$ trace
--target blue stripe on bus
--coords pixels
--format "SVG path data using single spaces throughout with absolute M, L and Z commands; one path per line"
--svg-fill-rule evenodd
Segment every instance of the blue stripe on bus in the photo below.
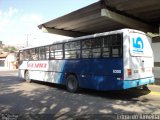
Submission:
M 121 58 L 110 58 L 106 59 L 94 59 L 96 60 L 90 59 L 70 60 L 63 60 L 63 61 L 61 65 L 61 70 L 57 79 L 57 82 L 55 83 L 61 84 L 65 84 L 65 77 L 64 73 L 74 73 L 76 74 L 79 81 L 79 83 L 80 87 L 87 88 L 95 89 L 99 89 L 99 85 L 104 81 L 106 81 L 110 83 L 113 81 L 117 80 L 117 78 L 123 77 L 123 59 Z M 117 70 L 121 72 L 119 73 L 114 73 L 113 70 Z M 108 87 L 108 85 L 105 86 Z M 112 68 L 114 69 L 111 69 Z M 114 76 L 116 77 L 113 77 Z
M 139 79 L 137 80 L 138 79 L 134 80 L 127 80 L 123 81 L 123 89 L 126 89 L 139 86 L 146 85 L 152 83 L 156 82 L 155 81 L 154 77 L 148 77 L 146 78 Z
M 57 82 L 55 83 L 60 84 L 65 84 L 64 80 L 65 82 L 64 69 L 66 66 L 66 60 L 63 60 L 63 61 L 60 72 L 58 76 Z
M 60 72 L 56 83 L 61 84 L 65 84 L 65 74 L 63 73 L 69 73 L 71 72 L 76 74 L 79 82 L 79 86 L 82 88 L 86 88 L 100 90 L 115 90 L 126 89 L 135 87 L 151 83 L 155 83 L 153 82 L 155 81 L 153 77 L 149 78 L 145 78 L 136 80 L 120 80 L 120 78 L 123 78 L 123 67 L 122 58 L 114 58 L 112 59 L 91 60 L 88 59 L 84 60 L 63 60 Z M 121 72 L 120 74 L 114 73 L 113 74 L 113 69 L 114 69 L 121 70 Z M 74 65 L 73 63 L 74 61 Z M 114 68 L 112 69 L 110 68 Z

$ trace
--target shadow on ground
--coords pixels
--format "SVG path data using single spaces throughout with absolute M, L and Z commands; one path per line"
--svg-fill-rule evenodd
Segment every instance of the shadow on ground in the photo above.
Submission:
M 2 76 L 0 79 L 0 111 L 2 114 L 9 113 L 18 115 L 20 119 L 46 119 L 48 120 L 57 118 L 60 119 L 78 119 L 82 118 L 83 119 L 105 119 L 107 118 L 112 120 L 118 116 L 115 114 L 122 114 L 120 113 L 130 114 L 151 113 L 149 114 L 156 113 L 160 110 L 160 106 L 155 106 L 148 102 L 149 99 L 140 100 L 139 97 L 146 95 L 151 91 L 149 90 L 145 91 L 137 90 L 115 91 L 110 91 L 106 92 L 82 89 L 77 93 L 75 94 L 67 92 L 64 86 L 57 85 L 53 84 L 38 82 L 27 83 L 14 76 Z
M 136 101 L 134 98 L 138 98 L 145 95 L 147 95 L 152 91 L 148 89 L 140 89 L 134 88 L 125 90 L 105 91 L 100 91 L 88 89 L 80 88 L 78 92 L 79 95 L 80 94 L 87 95 L 89 96 L 100 97 L 108 99 L 121 100 Z M 43 82 L 37 81 L 33 81 L 31 82 L 35 83 L 48 86 L 51 87 L 53 87 L 62 91 L 67 91 L 65 86 L 63 85 L 59 85 L 52 83 Z M 77 94 L 77 93 L 71 93 L 73 94 Z M 138 101 L 138 99 L 137 100 Z

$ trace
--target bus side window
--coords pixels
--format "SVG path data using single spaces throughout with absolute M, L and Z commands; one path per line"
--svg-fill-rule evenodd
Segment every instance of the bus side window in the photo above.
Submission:
M 92 40 L 92 52 L 93 58 L 100 58 L 101 56 L 101 47 L 102 41 L 102 37 L 98 37 Z
M 92 54 L 91 43 L 91 39 L 86 40 L 82 41 L 82 58 L 92 58 Z
M 30 52 L 30 60 L 34 60 L 35 53 L 35 49 L 31 49 L 29 50 Z
M 35 51 L 34 60 L 38 60 L 39 59 L 38 54 L 39 56 L 39 48 L 35 48 Z
M 45 60 L 45 56 L 46 58 L 45 53 L 45 47 L 40 47 L 39 50 L 39 59 L 41 60 Z
M 51 45 L 50 48 L 50 58 L 51 60 L 55 59 L 55 53 L 56 45 Z
M 46 60 L 49 60 L 50 58 L 49 54 L 50 54 L 49 46 L 46 46 L 45 48 Z
M 122 34 L 116 34 L 112 35 L 109 35 L 104 37 L 103 40 L 103 51 L 102 49 L 103 53 L 102 56 L 105 57 L 121 57 L 122 55 Z
M 62 44 L 58 44 L 56 45 L 55 54 L 55 59 L 63 59 L 63 48 Z
M 20 51 L 19 54 L 19 61 L 21 61 L 25 60 L 24 53 L 24 51 Z
M 38 60 L 38 48 L 33 48 L 35 49 L 31 49 L 30 52 L 31 55 L 30 60 Z
M 103 39 L 103 44 L 102 53 L 102 57 L 107 58 L 105 57 L 110 57 L 110 48 L 109 50 L 110 44 L 110 36 L 105 36 Z
M 75 50 L 75 55 L 76 57 L 74 58 L 80 58 L 81 57 L 80 52 L 81 54 L 80 49 L 80 45 L 81 47 L 80 42 L 81 41 L 76 41 L 76 43 L 75 41 L 73 45 Z
M 121 57 L 122 55 L 122 35 L 120 34 L 114 34 L 116 35 L 112 35 L 112 40 L 111 49 L 111 53 L 112 57 Z
M 80 41 L 75 41 L 77 42 L 71 42 L 65 43 L 65 59 L 73 59 L 80 58 Z
M 25 50 L 25 60 L 29 60 L 30 58 L 30 51 L 29 50 Z

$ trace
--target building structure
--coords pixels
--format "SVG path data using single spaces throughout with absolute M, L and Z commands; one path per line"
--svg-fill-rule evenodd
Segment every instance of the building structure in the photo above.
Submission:
M 5 67 L 5 63 L 6 57 L 7 57 L 9 53 L 7 52 L 1 52 L 0 55 L 0 67 Z
M 5 69 L 14 70 L 12 69 L 17 69 L 17 56 L 16 58 L 17 54 L 18 53 L 13 52 L 9 53 L 10 52 L 4 52 L 0 53 L 0 68 Z

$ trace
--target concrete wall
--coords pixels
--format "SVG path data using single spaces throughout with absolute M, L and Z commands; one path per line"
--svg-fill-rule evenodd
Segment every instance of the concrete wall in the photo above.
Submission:
M 157 38 L 153 38 L 152 41 L 152 46 L 151 44 L 154 54 L 154 67 L 155 65 L 154 69 L 154 73 L 156 80 L 155 84 L 156 84 L 160 85 L 160 37 L 155 37 Z

